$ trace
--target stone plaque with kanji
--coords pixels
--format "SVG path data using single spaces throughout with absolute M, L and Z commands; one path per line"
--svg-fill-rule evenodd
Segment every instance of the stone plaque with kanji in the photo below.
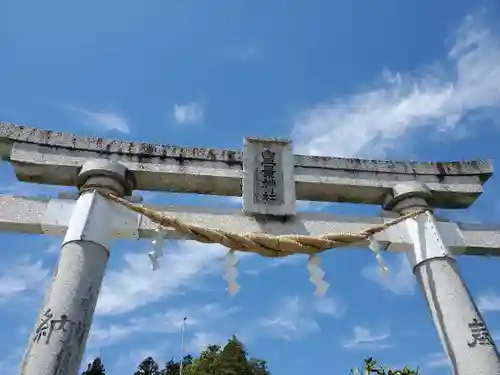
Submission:
M 252 138 L 246 138 L 244 146 L 243 168 L 244 172 L 243 185 L 243 205 L 244 211 L 250 214 L 262 214 L 278 216 L 286 216 L 295 214 L 294 158 L 290 140 L 280 139 Z

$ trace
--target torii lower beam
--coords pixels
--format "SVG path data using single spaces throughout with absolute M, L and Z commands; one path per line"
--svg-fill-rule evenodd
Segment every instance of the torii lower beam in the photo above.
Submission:
M 259 232 L 277 235 L 292 233 L 317 236 L 328 233 L 349 232 L 358 232 L 368 228 L 391 220 L 395 215 L 388 217 L 378 217 L 335 215 L 323 213 L 300 213 L 286 221 L 271 218 L 261 219 L 243 214 L 240 209 L 187 206 L 178 206 L 147 206 L 189 223 L 216 229 L 222 229 L 238 233 Z M 63 236 L 66 232 L 77 201 L 72 199 L 20 197 L 1 195 L 0 200 L 0 231 Z M 446 246 L 456 255 L 500 256 L 500 225 L 473 224 L 452 222 L 438 218 L 437 226 Z M 116 219 L 113 224 L 113 237 L 123 239 L 149 239 L 154 237 L 157 226 L 146 217 L 135 213 L 119 205 L 110 202 L 111 213 Z M 412 239 L 402 223 L 376 235 L 376 239 L 387 248 L 388 252 L 405 252 L 413 249 Z M 165 236 L 170 239 L 189 239 L 178 234 L 172 230 L 166 228 Z M 353 247 L 366 247 L 369 243 L 358 243 Z

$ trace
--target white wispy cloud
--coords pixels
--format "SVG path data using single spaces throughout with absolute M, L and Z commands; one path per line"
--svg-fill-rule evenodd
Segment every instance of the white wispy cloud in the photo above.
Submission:
M 121 355 L 114 361 L 114 370 L 119 373 L 123 373 L 130 372 L 130 369 L 137 369 L 140 363 L 147 357 L 152 357 L 158 365 L 161 370 L 166 362 L 172 358 L 166 356 L 167 349 L 173 350 L 172 349 L 169 342 L 161 342 L 157 344 L 146 347 L 135 347 Z M 104 360 L 106 361 L 106 356 L 104 356 Z
M 164 313 L 142 314 L 133 316 L 119 322 L 115 322 L 115 318 L 110 321 L 105 322 L 99 319 L 93 324 L 89 339 L 89 347 L 93 348 L 98 347 L 111 346 L 130 338 L 139 339 L 147 335 L 156 334 L 163 336 L 173 334 L 177 340 L 182 326 L 183 318 L 187 317 L 186 324 L 188 333 L 186 337 L 186 348 L 193 349 L 197 349 L 202 342 L 202 338 L 210 339 L 216 337 L 222 339 L 210 342 L 213 343 L 218 343 L 225 340 L 227 337 L 214 329 L 222 329 L 221 325 L 227 327 L 227 319 L 240 310 L 235 307 L 225 307 L 219 304 L 213 303 L 212 304 L 188 306 L 181 308 L 170 309 Z
M 49 274 L 49 270 L 43 266 L 42 260 L 34 261 L 29 257 L 27 256 L 22 258 L 18 261 L 12 264 L 3 264 L 0 269 L 0 304 L 19 296 L 26 292 L 35 291 L 39 291 L 44 284 Z
M 84 125 L 97 130 L 101 130 L 110 131 L 115 130 L 126 134 L 130 134 L 130 127 L 128 121 L 124 117 L 119 114 L 115 112 L 103 110 L 95 111 L 91 111 L 83 108 L 77 107 L 68 107 L 71 111 L 77 114 L 80 120 Z
M 387 329 L 380 329 L 376 331 L 362 326 L 355 326 L 353 329 L 352 337 L 343 341 L 341 345 L 345 348 L 354 349 L 360 348 L 361 349 L 368 349 L 372 350 L 381 349 L 387 349 L 393 346 L 386 341 L 390 336 L 390 331 Z
M 279 299 L 279 303 L 276 304 L 275 308 L 268 316 L 261 320 L 260 325 L 274 335 L 280 338 L 288 341 L 302 338 L 307 335 L 318 331 L 320 327 L 316 319 L 317 314 L 324 314 L 336 317 L 342 316 L 346 309 L 345 305 L 339 301 L 331 298 L 327 298 L 323 301 L 316 301 L 312 303 L 298 296 L 286 297 Z
M 174 104 L 173 114 L 175 122 L 180 125 L 184 125 L 197 124 L 203 121 L 204 111 L 204 105 L 202 101 L 194 101 L 184 104 Z
M 414 295 L 416 284 L 415 276 L 413 274 L 411 266 L 405 254 L 392 255 L 391 258 L 388 253 L 384 258 L 384 261 L 387 265 L 389 269 L 385 277 L 381 275 L 379 264 L 374 259 L 372 264 L 364 267 L 361 271 L 361 275 L 365 278 L 375 283 L 388 291 L 397 295 Z
M 347 310 L 347 304 L 346 302 L 334 297 L 323 297 L 315 299 L 313 303 L 313 307 L 315 311 L 321 314 L 329 315 L 333 317 L 339 318 L 343 316 Z
M 284 257 L 265 259 L 265 266 L 268 268 L 273 268 L 285 266 L 296 265 L 302 262 L 305 266 L 307 263 L 307 256 L 300 254 L 293 255 Z
M 89 339 L 89 347 L 99 346 L 100 347 L 113 345 L 129 338 L 132 336 L 141 335 L 152 333 L 159 333 L 164 334 L 180 332 L 183 316 L 183 312 L 176 310 L 172 310 L 163 314 L 158 313 L 144 317 L 134 317 L 129 319 L 124 323 L 113 323 L 105 325 L 98 321 L 93 324 Z
M 276 310 L 274 311 L 267 317 L 261 321 L 261 326 L 269 330 L 280 338 L 287 340 L 298 339 L 308 334 L 319 330 L 319 326 L 316 320 L 309 318 L 306 314 L 306 306 L 302 300 L 298 296 L 283 298 L 277 306 Z
M 196 280 L 200 280 L 204 276 L 214 271 L 214 267 L 218 266 L 222 257 L 228 252 L 219 245 L 210 245 L 198 243 L 194 241 L 189 241 L 180 244 L 174 251 L 168 251 L 161 259 L 162 267 L 158 270 L 153 272 L 147 254 L 143 253 L 126 253 L 123 259 L 124 263 L 117 269 L 108 271 L 104 278 L 102 291 L 96 309 L 97 313 L 103 315 L 116 315 L 132 311 L 137 308 L 181 292 L 185 289 L 193 287 Z
M 219 345 L 223 346 L 228 340 L 228 336 L 222 334 L 217 332 L 199 331 L 201 332 L 196 332 L 187 340 L 186 345 L 186 352 L 195 353 L 199 353 L 203 350 L 209 345 Z
M 299 114 L 294 123 L 293 139 L 300 153 L 346 157 L 358 156 L 377 157 L 384 155 L 388 150 L 401 146 L 404 139 L 417 129 L 425 127 L 436 132 L 456 132 L 458 125 L 464 123 L 467 115 L 481 113 L 485 116 L 495 116 L 500 108 L 500 36 L 484 25 L 480 16 L 471 16 L 466 18 L 461 26 L 454 34 L 455 42 L 444 59 L 431 64 L 419 74 L 384 71 L 380 82 L 367 89 L 342 98 L 324 102 Z
M 445 353 L 439 352 L 437 353 L 433 353 L 427 356 L 427 357 L 424 362 L 425 366 L 429 368 L 451 367 L 451 364 L 448 357 Z
M 491 290 L 479 295 L 477 302 L 478 309 L 484 312 L 500 312 L 500 295 L 492 290 Z

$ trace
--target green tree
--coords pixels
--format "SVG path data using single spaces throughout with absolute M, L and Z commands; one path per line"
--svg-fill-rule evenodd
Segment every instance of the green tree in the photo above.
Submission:
M 162 375 L 179 375 L 180 373 L 180 362 L 177 362 L 172 359 L 166 363 L 165 368 L 159 373 Z M 188 366 L 192 364 L 194 359 L 192 355 L 188 355 L 183 357 L 183 369 L 186 369 Z M 183 375 L 185 374 L 184 370 L 183 371 Z
M 93 362 L 88 364 L 88 366 L 87 370 L 82 373 L 82 375 L 105 375 L 105 369 L 100 358 L 98 357 L 91 361 Z
M 156 363 L 152 357 L 148 357 L 142 361 L 139 365 L 136 372 L 135 371 L 134 375 L 161 375 L 158 364 Z
M 232 337 L 221 351 L 217 358 L 218 363 L 222 365 L 219 369 L 221 371 L 215 375 L 232 375 L 236 374 L 253 375 L 268 375 L 270 374 L 268 370 L 266 361 L 258 358 L 253 358 L 247 359 L 247 352 L 242 342 L 240 341 L 233 335 Z
M 162 370 L 161 375 L 179 375 L 180 373 L 180 365 L 179 363 L 174 361 L 175 360 L 171 360 L 167 362 L 164 370 Z
M 185 368 L 192 364 L 194 360 L 194 358 L 193 356 L 188 354 L 189 355 L 184 356 L 183 359 L 183 367 Z
M 183 375 L 216 375 L 216 363 L 220 353 L 221 349 L 220 345 L 209 345 L 206 349 L 201 352 L 199 357 L 194 359 L 191 364 L 186 367 L 183 371 Z
M 253 358 L 251 358 L 248 362 L 250 367 L 251 373 L 253 375 L 270 375 L 270 373 L 267 368 L 267 362 L 261 359 Z
M 186 366 L 183 375 L 270 375 L 265 361 L 257 358 L 247 359 L 247 353 L 243 344 L 234 335 L 222 349 L 220 345 L 209 345 L 205 350 L 201 352 L 199 357 L 194 359 L 192 363 Z
M 216 375 L 252 375 L 252 370 L 247 358 L 247 353 L 243 344 L 233 335 L 221 351 L 215 363 Z
M 400 370 L 385 369 L 382 365 L 377 365 L 377 361 L 370 357 L 365 359 L 361 372 L 358 368 L 351 370 L 351 374 L 360 374 L 367 375 L 371 374 L 384 375 L 419 375 L 418 369 L 416 370 L 412 370 L 406 366 Z

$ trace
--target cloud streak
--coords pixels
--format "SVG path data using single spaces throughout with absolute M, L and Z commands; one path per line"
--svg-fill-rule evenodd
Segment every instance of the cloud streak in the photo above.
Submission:
M 260 321 L 260 325 L 270 333 L 279 338 L 288 341 L 297 340 L 311 333 L 319 331 L 320 327 L 316 319 L 317 314 L 323 314 L 338 318 L 342 316 L 346 310 L 346 305 L 339 300 L 335 300 L 331 298 L 326 298 L 322 301 L 316 301 L 312 304 L 297 296 L 281 298 L 275 309 L 266 317 Z
M 456 130 L 459 125 L 464 123 L 468 115 L 474 113 L 495 114 L 500 108 L 500 37 L 484 26 L 480 17 L 471 16 L 466 18 L 462 25 L 454 35 L 455 42 L 444 59 L 431 65 L 420 74 L 409 74 L 386 71 L 382 73 L 380 83 L 367 90 L 359 92 L 343 98 L 324 102 L 299 114 L 294 122 L 293 137 L 299 152 L 307 154 L 328 155 L 346 157 L 361 156 L 379 157 L 402 144 L 399 140 L 403 140 L 419 128 L 427 127 L 434 131 L 449 133 Z
M 478 298 L 478 302 L 477 304 L 479 309 L 483 312 L 500 312 L 500 295 L 491 290 L 481 295 Z
M 89 340 L 89 346 L 92 348 L 98 347 L 111 346 L 126 340 L 130 338 L 139 339 L 146 335 L 159 334 L 163 336 L 172 334 L 178 335 L 181 329 L 183 318 L 187 317 L 186 324 L 188 327 L 188 332 L 192 333 L 192 337 L 188 336 L 186 348 L 196 350 L 203 347 L 202 341 L 209 343 L 211 338 L 217 337 L 221 338 L 218 342 L 222 342 L 227 338 L 223 335 L 207 332 L 207 330 L 213 330 L 222 323 L 225 326 L 227 326 L 227 319 L 236 313 L 240 309 L 233 307 L 227 308 L 219 304 L 208 304 L 204 305 L 199 305 L 187 306 L 182 308 L 170 309 L 163 313 L 156 313 L 138 316 L 134 316 L 116 323 L 117 318 L 113 318 L 110 324 L 103 323 L 103 321 L 99 319 L 93 324 Z
M 222 257 L 227 251 L 218 245 L 210 245 L 189 241 L 182 244 L 173 251 L 166 252 L 160 261 L 164 266 L 153 273 L 147 254 L 143 253 L 125 253 L 124 258 L 124 264 L 120 266 L 119 270 L 112 270 L 107 273 L 103 282 L 103 288 L 96 309 L 97 313 L 101 315 L 117 315 L 133 311 L 138 308 L 176 294 L 187 288 L 193 287 L 194 282 L 213 272 Z
M 397 255 L 393 255 L 396 261 L 384 259 L 388 266 L 389 270 L 388 274 L 382 277 L 379 266 L 374 259 L 374 263 L 364 267 L 361 271 L 361 275 L 368 280 L 376 284 L 391 293 L 398 295 L 414 295 L 416 284 L 415 278 L 412 272 L 411 266 L 405 254 L 399 254 Z
M 448 357 L 445 353 L 439 352 L 437 353 L 433 353 L 428 356 L 425 361 L 425 366 L 429 368 L 451 367 L 451 365 L 450 361 Z
M 282 299 L 275 311 L 261 321 L 260 325 L 264 328 L 269 330 L 278 337 L 287 341 L 301 338 L 307 334 L 315 332 L 319 330 L 319 325 L 314 319 L 310 319 L 306 315 L 306 307 L 301 299 L 297 296 Z
M 365 327 L 361 326 L 355 326 L 353 329 L 352 337 L 342 342 L 342 347 L 349 349 L 369 349 L 371 350 L 392 348 L 392 346 L 385 341 L 390 337 L 390 331 L 387 329 L 379 330 L 377 333 Z
M 200 101 L 193 101 L 188 103 L 180 105 L 181 104 L 174 104 L 173 114 L 175 122 L 179 125 L 188 125 L 197 124 L 203 121 L 204 111 L 204 104 Z
M 0 270 L 0 304 L 6 302 L 27 292 L 40 290 L 41 285 L 44 285 L 49 273 L 49 269 L 45 268 L 40 260 L 36 261 L 32 261 L 29 257 L 23 257 L 20 261 L 13 265 L 5 265 Z
M 114 131 L 118 131 L 126 134 L 130 134 L 130 127 L 126 119 L 117 113 L 109 111 L 99 110 L 101 111 L 92 111 L 85 109 L 77 107 L 70 107 L 70 110 L 77 114 L 80 120 L 84 125 L 97 130 Z

